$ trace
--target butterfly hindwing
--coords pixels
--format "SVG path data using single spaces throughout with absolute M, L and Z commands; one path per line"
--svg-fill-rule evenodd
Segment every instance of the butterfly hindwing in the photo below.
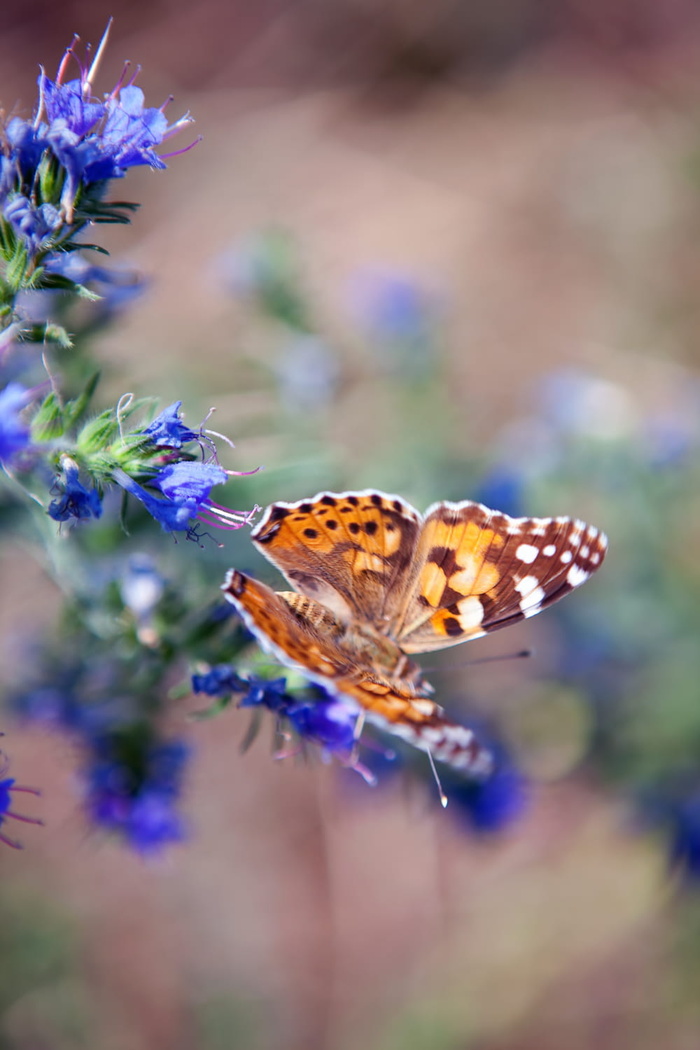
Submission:
M 472 730 L 445 719 L 443 710 L 433 701 L 417 694 L 414 684 L 394 679 L 352 662 L 336 643 L 334 635 L 343 633 L 343 625 L 321 604 L 299 594 L 276 592 L 245 574 L 232 570 L 227 577 L 223 589 L 226 596 L 236 607 L 261 644 L 285 664 L 297 668 L 332 692 L 355 701 L 370 720 L 393 732 L 415 746 L 430 752 L 435 758 L 476 775 L 486 775 L 491 770 L 492 760 L 489 751 L 480 744 Z

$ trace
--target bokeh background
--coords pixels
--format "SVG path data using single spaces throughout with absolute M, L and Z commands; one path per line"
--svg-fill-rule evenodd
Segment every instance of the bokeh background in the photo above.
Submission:
M 700 14 L 691 1 L 373 1 L 93 3 L 31 3 L 0 13 L 2 100 L 7 113 L 31 111 L 38 63 L 53 72 L 73 32 L 96 42 L 110 13 L 116 20 L 100 87 L 113 84 L 126 57 L 144 66 L 139 80 L 151 105 L 173 93 L 172 115 L 191 109 L 203 141 L 163 173 L 132 172 L 127 196 L 143 204 L 133 226 L 109 231 L 113 262 L 141 270 L 149 284 L 98 336 L 109 390 L 184 399 L 190 424 L 216 404 L 216 428 L 234 437 L 236 469 L 266 468 L 237 487 L 237 507 L 369 484 L 402 494 L 422 509 L 434 499 L 480 498 L 512 513 L 575 514 L 608 531 L 612 551 L 602 573 L 554 611 L 434 661 L 440 701 L 502 742 L 529 783 L 516 820 L 487 820 L 479 832 L 456 804 L 441 812 L 429 781 L 398 773 L 373 790 L 322 762 L 272 762 L 266 735 L 242 756 L 243 711 L 188 726 L 196 751 L 186 792 L 190 839 L 150 864 L 92 831 L 80 810 L 71 740 L 5 720 L 14 777 L 44 792 L 32 807 L 47 827 L 23 830 L 24 852 L 0 851 L 0 1045 L 15 1050 L 355 1050 L 633 1050 L 700 1047 L 700 913 L 691 885 L 700 868 L 700 524 L 700 236 Z M 30 550 L 1 555 L 3 681 L 21 682 L 26 639 L 50 627 L 58 598 Z M 224 548 L 201 551 L 215 593 L 225 567 L 234 563 L 275 581 L 240 533 Z M 531 659 L 465 666 L 465 661 L 528 647 Z M 182 543 L 176 557 L 201 556 Z

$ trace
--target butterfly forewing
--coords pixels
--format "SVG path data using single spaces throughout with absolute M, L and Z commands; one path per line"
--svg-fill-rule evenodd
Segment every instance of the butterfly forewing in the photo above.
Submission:
M 418 544 L 412 574 L 412 583 L 403 612 L 395 626 L 395 636 L 402 649 L 409 654 L 455 645 L 535 614 L 583 582 L 602 562 L 608 541 L 596 528 L 568 518 L 513 518 L 469 501 L 459 504 L 439 503 L 429 509 Z
M 401 498 L 370 491 L 342 493 L 321 493 L 309 500 L 272 505 L 252 534 L 253 540 L 264 555 L 280 569 L 297 590 L 323 603 L 345 619 L 352 615 L 373 624 L 380 630 L 403 595 L 420 527 L 420 515 Z

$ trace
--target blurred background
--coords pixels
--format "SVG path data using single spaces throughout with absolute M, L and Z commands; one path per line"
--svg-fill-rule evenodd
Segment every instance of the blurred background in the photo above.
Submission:
M 127 196 L 143 205 L 132 227 L 110 230 L 112 261 L 144 275 L 142 294 L 117 301 L 97 339 L 110 390 L 184 399 L 189 425 L 217 405 L 215 428 L 234 438 L 234 469 L 266 468 L 236 487 L 236 507 L 309 496 L 322 488 L 377 487 L 403 495 L 421 510 L 435 499 L 479 498 L 512 514 L 577 515 L 608 532 L 612 549 L 600 577 L 537 619 L 430 661 L 440 703 L 505 747 L 528 785 L 480 810 L 456 799 L 442 812 L 430 782 L 398 771 L 374 789 L 322 762 L 272 762 L 267 734 L 241 756 L 247 720 L 238 710 L 188 727 L 195 749 L 185 797 L 190 839 L 150 863 L 92 832 L 80 810 L 71 740 L 3 719 L 14 777 L 43 791 L 27 804 L 48 826 L 23 830 L 24 852 L 0 851 L 0 1046 L 20 1050 L 355 1050 L 572 1050 L 700 1047 L 700 907 L 688 886 L 700 871 L 700 372 L 700 11 L 690 0 L 559 1 L 369 0 L 90 4 L 35 2 L 0 13 L 1 96 L 7 114 L 31 112 L 39 63 L 52 75 L 73 33 L 97 42 L 111 13 L 116 21 L 98 89 L 109 90 L 126 58 L 144 66 L 139 81 L 151 106 L 172 94 L 171 119 L 189 109 L 204 140 L 162 174 L 133 172 Z M 30 550 L 2 554 L 2 678 L 13 689 L 22 679 L 26 641 L 51 625 L 58 598 Z M 230 564 L 277 582 L 242 533 L 201 553 L 213 596 Z M 527 649 L 532 658 L 464 666 L 468 660 Z M 172 558 L 194 556 L 182 543 Z

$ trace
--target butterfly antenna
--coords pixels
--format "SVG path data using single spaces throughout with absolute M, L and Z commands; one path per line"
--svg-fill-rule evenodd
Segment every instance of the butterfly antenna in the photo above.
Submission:
M 517 652 L 505 654 L 492 655 L 461 662 L 451 662 L 448 664 L 444 664 L 439 667 L 435 665 L 422 666 L 423 671 L 431 672 L 447 668 L 451 669 L 455 668 L 468 667 L 484 664 L 529 658 L 533 656 L 535 651 L 532 649 L 526 649 Z
M 432 773 L 438 789 L 441 804 L 443 808 L 446 808 L 448 804 L 448 799 L 443 789 L 434 761 L 431 751 L 427 750 L 428 757 Z

